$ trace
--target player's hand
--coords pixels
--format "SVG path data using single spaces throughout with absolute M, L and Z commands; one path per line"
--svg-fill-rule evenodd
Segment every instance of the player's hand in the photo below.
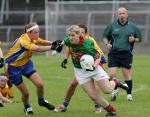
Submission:
M 102 55 L 100 59 L 100 63 L 103 64 L 107 63 L 104 55 Z
M 63 48 L 62 45 L 60 45 L 60 44 L 55 46 L 53 45 L 51 46 L 51 50 L 56 50 L 59 54 L 61 52 Z
M 51 50 L 55 50 L 60 53 L 62 50 L 63 46 L 61 45 L 62 41 L 61 40 L 57 40 L 53 42 L 51 48 Z
M 59 53 L 61 52 L 63 48 L 61 44 L 60 44 L 56 46 L 55 50 Z
M 62 42 L 62 40 L 57 40 L 51 43 L 53 44 L 51 45 L 55 46 L 60 45 Z
M 1 69 L 4 65 L 4 58 L 0 58 L 0 67 Z
M 133 35 L 130 35 L 129 38 L 129 42 L 131 43 L 135 41 L 135 39 Z
M 96 67 L 94 67 L 94 65 L 92 69 L 86 69 L 86 71 L 94 71 Z
M 67 60 L 68 59 L 64 59 L 61 64 L 61 67 L 66 69 L 67 67 L 66 68 Z
M 107 45 L 106 43 L 106 49 L 109 50 L 113 47 L 112 46 L 109 42 Z

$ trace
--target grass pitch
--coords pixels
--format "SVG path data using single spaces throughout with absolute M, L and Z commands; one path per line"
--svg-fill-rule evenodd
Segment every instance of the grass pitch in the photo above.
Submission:
M 127 101 L 125 92 L 120 89 L 119 94 L 119 95 L 116 102 L 110 102 L 116 107 L 117 111 L 117 117 L 149 117 L 150 111 L 149 104 L 150 106 L 150 61 L 150 56 L 146 55 L 141 55 L 139 56 L 134 56 L 133 66 L 132 70 L 133 84 L 133 97 L 134 101 L 130 102 Z M 32 60 L 34 61 L 36 68 L 38 72 L 41 76 L 45 84 L 45 96 L 47 100 L 51 102 L 55 105 L 59 105 L 63 100 L 64 95 L 68 85 L 72 78 L 73 74 L 73 70 L 71 60 L 69 60 L 67 67 L 67 69 L 61 69 L 60 64 L 63 59 L 64 58 L 60 55 L 56 55 L 58 56 L 52 56 L 48 57 L 42 56 L 34 56 Z M 38 106 L 37 101 L 36 90 L 34 86 L 25 78 L 23 78 L 29 89 L 30 95 L 30 103 L 32 106 L 34 113 L 31 117 L 102 117 L 106 114 L 105 110 L 102 110 L 102 113 L 96 114 L 94 112 L 94 106 L 92 102 L 87 96 L 81 89 L 78 85 L 78 87 L 72 99 L 68 109 L 67 112 L 63 113 L 55 113 L 51 111 L 49 111 L 45 108 Z M 5 104 L 5 108 L 0 108 L 0 113 L 1 117 L 23 117 L 28 116 L 23 113 L 23 106 L 20 99 L 21 95 L 17 88 L 14 85 L 14 89 L 15 99 L 18 103 L 9 104 Z M 122 77 L 121 70 L 119 70 L 118 78 L 123 79 Z M 109 100 L 110 96 L 111 95 L 101 94 L 104 96 Z

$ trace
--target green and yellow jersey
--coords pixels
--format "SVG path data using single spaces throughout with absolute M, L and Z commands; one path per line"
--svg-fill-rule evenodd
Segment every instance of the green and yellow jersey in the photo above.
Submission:
M 92 40 L 94 42 L 94 46 L 97 51 L 98 51 L 100 55 L 104 55 L 103 51 L 101 49 L 98 45 L 94 38 L 91 36 L 87 34 L 86 34 L 85 38 L 88 39 Z
M 85 54 L 88 54 L 94 57 L 94 59 L 96 59 L 100 58 L 100 54 L 99 53 L 95 47 L 93 40 L 91 40 L 87 38 L 84 39 L 81 37 L 80 36 L 79 43 L 78 45 L 71 44 L 68 36 L 67 35 L 64 39 L 64 41 L 65 45 L 69 47 L 70 52 L 72 59 L 72 61 L 74 65 L 74 67 L 79 68 L 81 68 L 80 61 L 81 56 Z

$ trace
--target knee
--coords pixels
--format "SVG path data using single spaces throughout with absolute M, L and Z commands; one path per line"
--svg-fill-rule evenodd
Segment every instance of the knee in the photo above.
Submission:
M 42 82 L 40 82 L 35 86 L 39 89 L 43 89 L 44 85 L 44 83 Z
M 117 76 L 116 75 L 115 73 L 114 73 L 109 73 L 109 75 L 111 79 Z
M 72 81 L 70 85 L 71 87 L 75 88 L 78 84 L 78 82 L 76 81 Z
M 25 92 L 22 94 L 24 98 L 28 98 L 29 96 L 29 92 Z
M 105 94 L 110 94 L 112 92 L 113 88 L 109 87 L 108 87 L 104 89 L 102 89 Z
M 97 95 L 93 95 L 89 97 L 95 102 L 98 100 L 99 96 Z
M 106 94 L 109 94 L 113 91 L 111 90 L 104 90 L 103 92 Z

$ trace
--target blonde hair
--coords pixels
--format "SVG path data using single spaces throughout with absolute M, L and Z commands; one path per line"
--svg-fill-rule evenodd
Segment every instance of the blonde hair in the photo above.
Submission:
M 69 35 L 71 31 L 72 32 L 76 32 L 74 33 L 79 34 L 81 33 L 81 30 L 79 26 L 77 25 L 71 25 L 68 29 L 67 27 L 66 34 Z

